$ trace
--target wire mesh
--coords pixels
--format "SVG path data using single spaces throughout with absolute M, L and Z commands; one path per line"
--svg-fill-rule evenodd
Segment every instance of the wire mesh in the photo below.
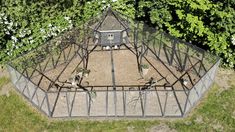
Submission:
M 89 62 L 90 53 L 94 52 L 97 47 L 95 44 L 94 32 L 86 26 L 80 29 L 74 29 L 64 33 L 60 36 L 53 39 L 24 55 L 18 57 L 8 63 L 8 70 L 11 76 L 12 83 L 15 85 L 16 90 L 20 93 L 38 109 L 50 117 L 142 117 L 146 118 L 151 117 L 182 117 L 186 115 L 210 87 L 213 82 L 220 60 L 217 56 L 211 54 L 199 48 L 175 38 L 154 28 L 150 27 L 143 23 L 136 23 L 133 21 L 129 21 L 130 27 L 130 31 L 128 35 L 129 40 L 128 44 L 124 44 L 124 49 L 128 50 L 135 55 L 138 66 L 144 63 L 148 63 L 161 79 L 165 81 L 165 84 L 158 85 L 146 89 L 146 85 L 116 85 L 114 80 L 113 85 L 93 86 L 79 86 L 80 88 L 73 87 L 65 85 L 69 77 L 76 72 L 78 68 L 86 69 Z M 88 24 L 92 25 L 96 22 L 91 20 Z M 162 69 L 168 73 L 168 75 L 163 75 Z M 123 16 L 119 19 L 126 20 Z M 188 81 L 186 86 L 184 80 Z M 98 21 L 103 18 L 97 18 Z

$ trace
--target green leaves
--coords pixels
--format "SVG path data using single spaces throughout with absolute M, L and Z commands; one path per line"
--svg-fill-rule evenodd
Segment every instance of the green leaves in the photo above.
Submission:
M 131 0 L 89 0 L 85 2 L 77 0 L 50 0 L 49 2 L 46 0 L 30 0 L 6 0 L 2 2 L 0 10 L 0 63 L 7 61 L 11 58 L 19 55 L 32 49 L 63 32 L 75 26 L 78 27 L 84 22 L 95 16 L 99 16 L 104 9 L 109 6 L 131 18 L 135 18 L 135 13 L 137 12 L 137 19 L 144 21 L 152 26 L 156 26 L 160 30 L 164 30 L 172 35 L 193 43 L 193 44 L 211 51 L 222 57 L 225 66 L 234 67 L 235 65 L 235 46 L 232 42 L 231 39 L 235 32 L 235 2 L 219 0 L 215 1 L 209 0 L 157 0 L 139 0 L 138 7 L 136 11 L 134 7 L 135 1 Z
M 49 4 L 45 1 L 29 2 L 28 3 L 24 1 L 18 0 L 14 1 L 8 0 L 2 3 L 6 6 L 0 9 L 2 15 L 0 19 L 1 24 L 0 28 L 1 32 L 0 34 L 2 39 L 0 39 L 1 46 L 0 63 L 2 63 L 9 60 L 10 58 L 15 57 L 25 52 L 29 51 L 42 44 L 53 37 L 57 36 L 59 34 L 64 31 L 72 28 L 74 24 L 70 17 L 63 15 L 63 10 L 68 10 L 69 16 L 73 11 L 69 9 L 65 9 L 65 6 L 66 5 Z M 62 3 L 69 1 L 67 0 L 63 0 Z
M 147 0 L 141 0 L 139 3 L 143 14 L 146 18 L 146 12 L 150 14 L 150 18 L 151 22 L 155 24 L 159 28 L 165 31 L 170 33 L 172 35 L 193 43 L 193 44 L 203 48 L 208 47 L 210 51 L 215 53 L 223 58 L 224 66 L 234 67 L 235 62 L 234 58 L 235 50 L 235 46 L 231 42 L 231 37 L 235 32 L 235 16 L 234 3 L 227 3 L 227 1 L 223 1 L 201 0 L 171 0 L 167 1 L 159 0 L 154 2 Z
M 183 19 L 185 16 L 184 12 L 182 11 L 184 10 L 176 10 L 176 14 L 178 15 L 179 19 Z

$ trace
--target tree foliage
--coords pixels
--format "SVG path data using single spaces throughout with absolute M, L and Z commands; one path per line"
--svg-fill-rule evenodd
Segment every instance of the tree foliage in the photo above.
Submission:
M 224 65 L 231 67 L 235 67 L 235 46 L 232 41 L 234 37 L 235 31 L 235 11 L 234 9 L 235 5 L 235 1 L 233 0 L 224 1 L 220 0 L 170 0 L 166 1 L 162 0 L 155 0 L 154 2 L 150 0 L 140 0 L 139 5 L 140 3 L 139 10 L 142 18 L 150 18 L 151 23 L 152 23 L 160 29 L 170 33 L 172 35 L 178 37 L 210 51 L 215 53 L 223 58 Z
M 194 44 L 215 53 L 223 58 L 223 61 L 226 66 L 234 67 L 235 63 L 235 0 L 166 0 L 136 0 L 138 7 L 136 10 L 135 5 L 135 1 L 131 0 L 29 0 L 5 0 L 0 2 L 0 63 L 6 62 L 11 58 L 19 55 L 32 49 L 63 32 L 72 28 L 80 26 L 84 22 L 88 20 L 93 16 L 99 15 L 106 7 L 110 5 L 115 9 L 132 18 L 143 21 L 152 26 L 169 33 L 174 36 Z
M 52 2 L 47 3 L 46 1 L 37 1 L 17 0 L 7 0 L 1 3 L 0 24 L 1 22 L 1 38 L 3 38 L 1 41 L 1 47 L 2 47 L 0 56 L 0 60 L 3 62 L 8 60 L 11 58 L 35 48 L 36 47 L 54 36 L 57 36 L 61 32 L 73 27 L 73 23 L 69 15 L 63 13 L 66 11 L 63 5 L 63 3 L 61 0 L 61 4 L 51 6 Z

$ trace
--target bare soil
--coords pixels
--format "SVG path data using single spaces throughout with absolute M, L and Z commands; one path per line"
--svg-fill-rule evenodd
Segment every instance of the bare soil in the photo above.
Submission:
M 174 84 L 175 89 L 182 89 L 182 85 L 178 78 L 185 72 L 180 72 L 173 66 L 165 65 L 155 57 L 153 54 L 149 53 L 143 59 L 143 64 L 147 64 L 149 67 L 147 74 L 143 76 L 139 73 L 138 68 L 137 62 L 136 55 L 129 50 L 121 46 L 121 50 L 113 50 L 111 56 L 111 50 L 100 51 L 101 47 L 97 47 L 97 50 L 95 50 L 89 54 L 88 64 L 88 68 L 90 71 L 89 77 L 83 77 L 81 85 L 88 86 L 113 86 L 114 84 L 119 86 L 136 85 L 144 85 L 152 78 L 157 81 L 157 85 L 164 85 L 168 83 L 168 85 Z M 74 71 L 77 67 L 82 67 L 82 63 L 78 64 L 81 62 L 81 57 L 76 56 L 68 63 L 62 64 L 62 59 L 59 59 L 60 63 L 56 68 L 48 70 L 43 73 L 47 77 L 43 77 L 38 73 L 34 73 L 39 75 L 32 78 L 33 81 L 36 85 L 41 79 L 40 85 L 39 85 L 42 89 L 47 90 L 51 85 L 51 81 L 68 82 L 69 78 L 70 78 L 75 74 Z M 190 76 L 195 82 L 200 79 L 196 75 L 189 71 Z M 189 83 L 187 86 L 189 89 L 193 87 L 193 84 Z M 65 55 L 70 50 L 65 49 Z M 189 80 L 188 76 L 183 77 Z

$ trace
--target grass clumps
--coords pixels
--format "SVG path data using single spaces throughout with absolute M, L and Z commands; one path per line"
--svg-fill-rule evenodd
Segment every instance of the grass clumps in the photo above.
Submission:
M 2 86 L 10 82 L 10 79 L 6 77 L 0 77 L 0 91 L 2 87 Z

